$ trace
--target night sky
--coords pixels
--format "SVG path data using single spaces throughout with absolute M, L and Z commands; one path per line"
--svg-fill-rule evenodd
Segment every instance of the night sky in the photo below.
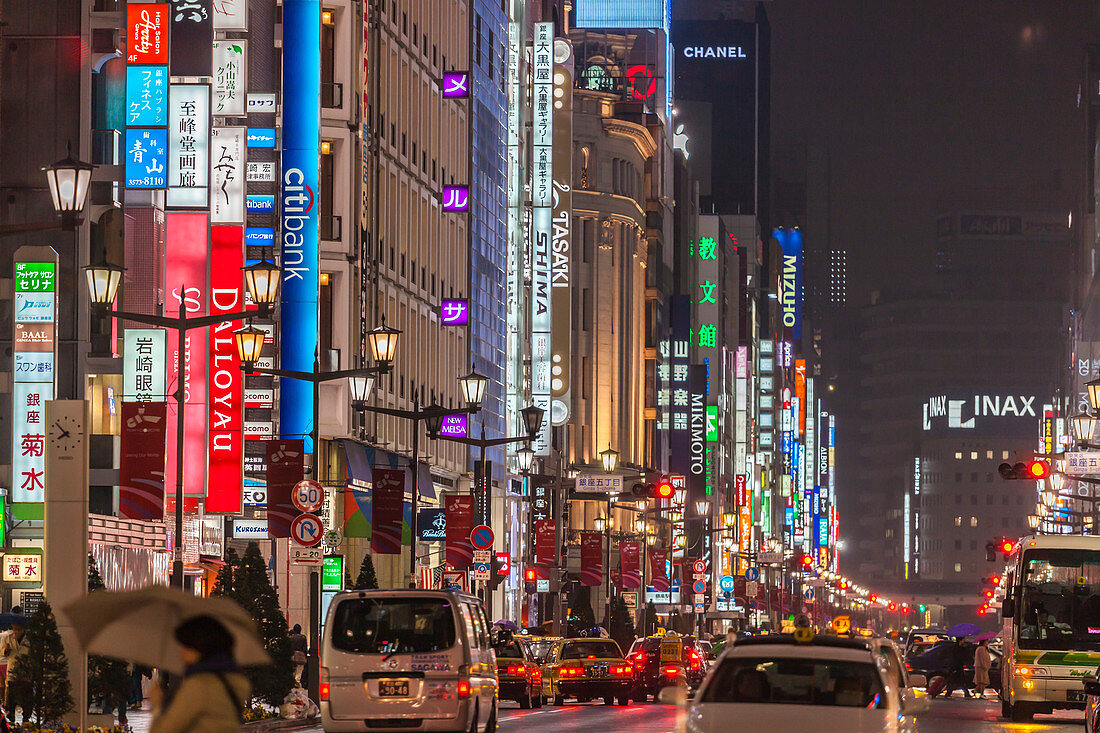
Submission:
M 1100 43 L 1099 3 L 1081 0 L 1007 1 L 777 0 L 766 4 L 773 29 L 772 144 L 809 144 L 828 150 L 831 172 L 831 244 L 849 252 L 849 304 L 866 304 L 871 289 L 891 287 L 902 276 L 910 286 L 930 275 L 937 202 L 972 189 L 1061 186 L 1067 212 L 1082 193 L 1084 162 L 1083 124 L 1076 103 L 1085 43 Z

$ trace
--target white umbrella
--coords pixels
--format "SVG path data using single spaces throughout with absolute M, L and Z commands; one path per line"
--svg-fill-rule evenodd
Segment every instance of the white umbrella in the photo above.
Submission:
M 174 631 L 183 621 L 200 616 L 210 616 L 219 621 L 234 639 L 233 656 L 241 666 L 269 664 L 271 660 L 258 636 L 255 624 L 246 611 L 233 601 L 225 598 L 201 598 L 174 588 L 155 587 L 136 591 L 121 592 L 95 591 L 62 609 L 71 620 L 81 646 L 89 653 L 119 658 L 178 674 L 184 672 L 185 665 L 174 637 Z

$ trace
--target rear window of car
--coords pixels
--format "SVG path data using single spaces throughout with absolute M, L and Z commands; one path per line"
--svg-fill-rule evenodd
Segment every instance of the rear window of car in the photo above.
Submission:
M 699 702 L 799 704 L 867 708 L 885 707 L 886 703 L 880 678 L 871 661 L 864 662 L 806 658 L 739 658 L 726 659 L 719 665 Z
M 623 656 L 617 643 L 611 639 L 602 641 L 593 641 L 571 642 L 565 645 L 561 657 L 565 659 L 582 659 L 592 656 L 599 658 L 617 658 Z
M 519 642 L 513 640 L 506 642 L 501 642 L 493 646 L 497 657 L 523 659 L 523 653 Z
M 342 600 L 335 611 L 332 625 L 331 642 L 334 648 L 341 651 L 366 654 L 421 653 L 440 651 L 455 645 L 455 620 L 453 605 L 444 598 L 431 597 L 368 598 Z

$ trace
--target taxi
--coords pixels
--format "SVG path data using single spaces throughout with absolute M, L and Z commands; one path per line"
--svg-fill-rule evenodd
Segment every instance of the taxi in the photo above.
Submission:
M 922 692 L 904 685 L 905 675 L 898 659 L 884 646 L 862 638 L 854 639 L 815 635 L 808 629 L 797 629 L 798 635 L 773 635 L 744 639 L 723 653 L 708 674 L 693 700 L 686 703 L 686 730 L 690 733 L 712 733 L 729 730 L 730 720 L 737 720 L 743 730 L 812 730 L 816 733 L 847 733 L 851 731 L 882 731 L 886 733 L 911 733 L 916 730 L 913 716 L 928 710 L 928 697 Z
M 626 659 L 617 643 L 613 639 L 595 638 L 580 638 L 557 641 L 550 647 L 542 666 L 542 695 L 547 700 L 552 700 L 554 705 L 562 706 L 568 698 L 586 702 L 601 697 L 605 705 L 628 704 L 633 685 L 633 665 Z
M 518 702 L 521 709 L 539 708 L 543 705 L 541 670 L 522 641 L 517 637 L 507 634 L 498 639 L 493 644 L 496 657 L 498 680 L 498 699 L 503 700 L 510 700 Z

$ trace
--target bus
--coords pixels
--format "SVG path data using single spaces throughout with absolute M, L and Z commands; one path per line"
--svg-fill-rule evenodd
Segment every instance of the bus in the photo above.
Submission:
M 1049 713 L 1058 708 L 1084 709 L 1086 702 L 1081 680 L 1095 674 L 1100 663 L 1100 537 L 1072 535 L 1024 536 L 1016 545 L 1009 559 L 1004 580 L 1005 597 L 1002 602 L 1003 633 L 1002 688 L 1002 716 L 1020 722 L 1030 720 L 1035 713 Z

